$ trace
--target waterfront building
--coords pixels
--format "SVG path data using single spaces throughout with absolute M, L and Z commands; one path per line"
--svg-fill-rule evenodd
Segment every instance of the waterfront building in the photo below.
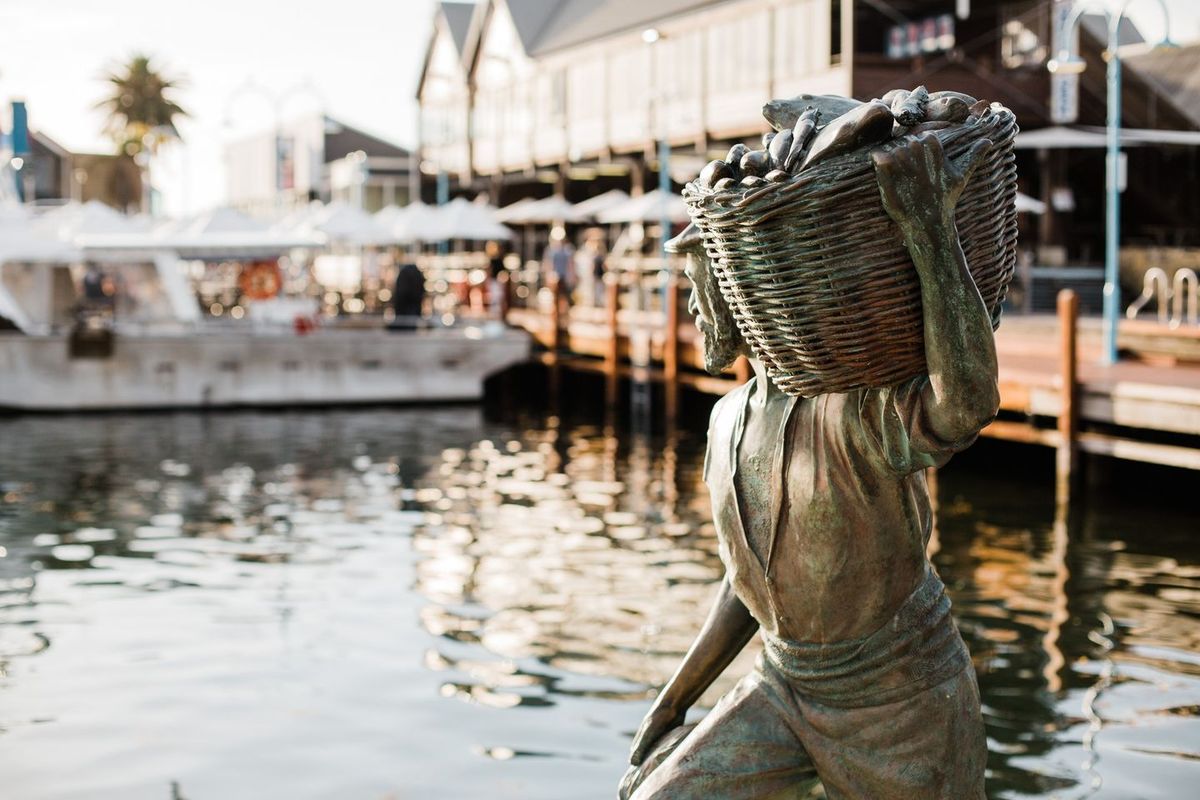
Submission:
M 440 3 L 420 85 L 420 166 L 426 181 L 447 180 L 449 193 L 486 193 L 500 207 L 524 198 L 560 194 L 575 203 L 616 188 L 636 195 L 659 185 L 658 139 L 670 142 L 668 171 L 675 190 L 735 142 L 756 143 L 766 127 L 758 108 L 767 98 L 829 92 L 867 100 L 895 87 L 959 90 L 1010 106 L 1026 132 L 1058 128 L 1062 111 L 1051 102 L 1054 82 L 1045 65 L 1054 53 L 1058 0 L 976 0 L 972 3 L 840 0 L 703 0 L 639 3 L 626 0 L 482 0 L 468 9 L 458 3 Z M 1047 266 L 1098 263 L 1103 235 L 1103 146 L 1068 146 L 1052 137 L 1017 154 L 1023 192 L 1041 201 L 1042 215 L 1023 219 L 1028 261 Z M 1130 150 L 1123 236 L 1136 245 L 1200 246 L 1200 201 L 1192 140 L 1162 141 Z M 1196 59 L 1197 46 L 1154 52 L 1128 21 L 1120 31 L 1127 48 L 1123 124 L 1128 128 L 1200 132 L 1194 103 L 1174 88 Z M 1101 126 L 1105 120 L 1104 21 L 1085 16 L 1079 48 L 1090 67 L 1069 94 L 1078 126 Z M 1095 280 L 1085 295 L 1085 308 L 1100 289 Z
M 270 215 L 318 200 L 326 202 L 340 201 L 368 211 L 375 211 L 387 205 L 408 203 L 413 154 L 408 150 L 322 113 L 316 113 L 282 124 L 276 130 L 262 132 L 231 143 L 226 149 L 227 196 L 230 205 L 250 213 Z

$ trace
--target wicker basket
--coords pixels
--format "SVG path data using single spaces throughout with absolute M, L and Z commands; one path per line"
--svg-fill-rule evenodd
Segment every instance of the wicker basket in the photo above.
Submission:
M 919 280 L 898 227 L 885 212 L 868 148 L 820 163 L 788 179 L 748 192 L 738 189 L 715 191 L 688 184 L 683 193 L 692 219 L 700 229 L 714 272 L 740 331 L 773 380 L 787 394 L 805 396 L 892 385 L 926 371 Z M 995 103 L 978 121 L 935 131 L 949 158 L 961 157 L 975 141 L 987 138 L 995 145 L 987 160 L 976 169 L 956 208 L 956 221 L 967 263 L 995 325 L 1016 264 L 1016 175 L 1013 141 L 1018 127 L 1011 111 Z

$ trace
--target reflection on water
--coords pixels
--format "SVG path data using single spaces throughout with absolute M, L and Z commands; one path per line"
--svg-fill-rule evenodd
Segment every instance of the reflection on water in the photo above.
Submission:
M 7 798 L 151 798 L 181 797 L 410 797 L 610 798 L 630 739 L 655 687 L 665 681 L 692 639 L 721 573 L 701 472 L 703 438 L 684 433 L 667 440 L 607 435 L 601 427 L 542 420 L 509 425 L 486 422 L 476 409 L 15 418 L 0 420 L 0 757 Z M 1114 508 L 1060 520 L 1037 488 L 957 465 L 941 473 L 936 557 L 981 679 L 990 746 L 991 797 L 1179 797 L 1200 775 L 1200 549 L 1187 516 Z M 748 651 L 704 700 L 710 703 L 750 666 Z

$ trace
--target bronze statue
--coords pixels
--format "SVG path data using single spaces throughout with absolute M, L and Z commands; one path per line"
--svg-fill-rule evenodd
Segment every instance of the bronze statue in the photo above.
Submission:
M 971 276 L 955 227 L 954 208 L 971 173 L 992 148 L 990 142 L 977 142 L 959 164 L 948 159 L 934 134 L 920 133 L 871 154 L 884 207 L 901 231 L 920 280 L 927 373 L 894 386 L 799 398 L 780 391 L 759 360 L 753 360 L 754 378 L 719 400 L 711 415 L 705 468 L 726 576 L 703 628 L 670 681 L 661 691 L 635 737 L 620 797 L 636 800 L 799 798 L 819 781 L 830 800 L 974 800 L 984 797 L 985 740 L 976 678 L 941 582 L 926 556 L 932 512 L 924 473 L 971 444 L 998 409 L 997 369 L 991 317 Z M 697 238 L 689 236 L 675 245 L 688 251 L 693 313 L 703 337 L 706 368 L 722 372 L 739 355 L 751 356 Z M 686 712 L 758 631 L 765 645 L 756 665 L 696 726 L 683 726 Z

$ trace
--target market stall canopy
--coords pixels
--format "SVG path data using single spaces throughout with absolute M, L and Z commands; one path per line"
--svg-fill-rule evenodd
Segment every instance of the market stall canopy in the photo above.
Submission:
M 512 224 L 524 224 L 523 212 L 538 201 L 533 198 L 524 198 L 504 207 L 498 209 L 495 215 L 495 219 L 501 223 Z
M 377 223 L 373 217 L 362 209 L 340 201 L 334 201 L 312 215 L 305 224 L 298 229 L 299 233 L 318 233 L 324 236 L 328 241 L 356 246 L 380 246 L 398 243 L 396 237 L 385 227 Z
M 273 229 L 269 225 L 230 208 L 220 208 L 190 218 L 166 221 L 149 233 L 92 234 L 79 237 L 78 242 L 89 251 L 172 251 L 186 259 L 243 259 L 276 257 L 293 248 L 318 245 L 322 240 L 314 235 Z
M 1018 133 L 1013 146 L 1018 149 L 1099 149 L 1107 147 L 1106 128 L 1093 126 L 1053 126 Z M 1187 131 L 1121 128 L 1120 133 L 1120 147 L 1152 145 L 1200 146 L 1200 131 Z
M 567 201 L 562 195 L 553 195 L 546 198 L 527 202 L 521 201 L 506 208 L 508 212 L 501 221 L 517 224 L 544 224 L 589 222 L 592 218 L 590 214 L 580 213 L 576 206 Z
M 437 217 L 437 210 L 430 205 L 420 202 L 413 202 L 402 208 L 399 218 L 390 229 L 399 242 L 406 243 L 433 242 L 437 240 L 430 238 L 430 232 L 435 225 Z
M 0 206 L 0 265 L 6 262 L 17 263 L 68 264 L 81 260 L 83 253 L 72 244 L 58 237 L 50 230 L 36 225 L 28 211 L 20 206 Z
M 444 205 L 436 207 L 436 214 L 430 229 L 426 233 L 425 241 L 467 240 L 473 241 L 507 240 L 512 238 L 512 231 L 494 218 L 497 209 L 489 205 L 474 203 L 460 197 Z
M 595 197 L 590 198 L 575 205 L 575 211 L 589 218 L 594 218 L 603 213 L 619 206 L 629 201 L 630 197 L 625 191 L 618 189 L 613 189 Z
M 1019 192 L 1016 195 L 1015 205 L 1017 213 L 1031 213 L 1037 215 L 1041 215 L 1045 213 L 1046 209 L 1046 204 L 1029 196 Z
M 619 205 L 597 215 L 598 221 L 605 224 L 618 223 L 647 222 L 651 223 L 660 221 L 663 217 L 664 195 L 660 189 L 656 189 L 639 197 L 633 198 Z M 672 223 L 683 223 L 689 221 L 686 205 L 680 195 L 670 194 L 665 197 L 666 213 Z
M 35 220 L 33 226 L 64 241 L 74 241 L 82 236 L 145 233 L 147 229 L 146 221 L 136 222 L 107 205 L 94 199 L 85 203 L 71 202 L 50 210 Z

